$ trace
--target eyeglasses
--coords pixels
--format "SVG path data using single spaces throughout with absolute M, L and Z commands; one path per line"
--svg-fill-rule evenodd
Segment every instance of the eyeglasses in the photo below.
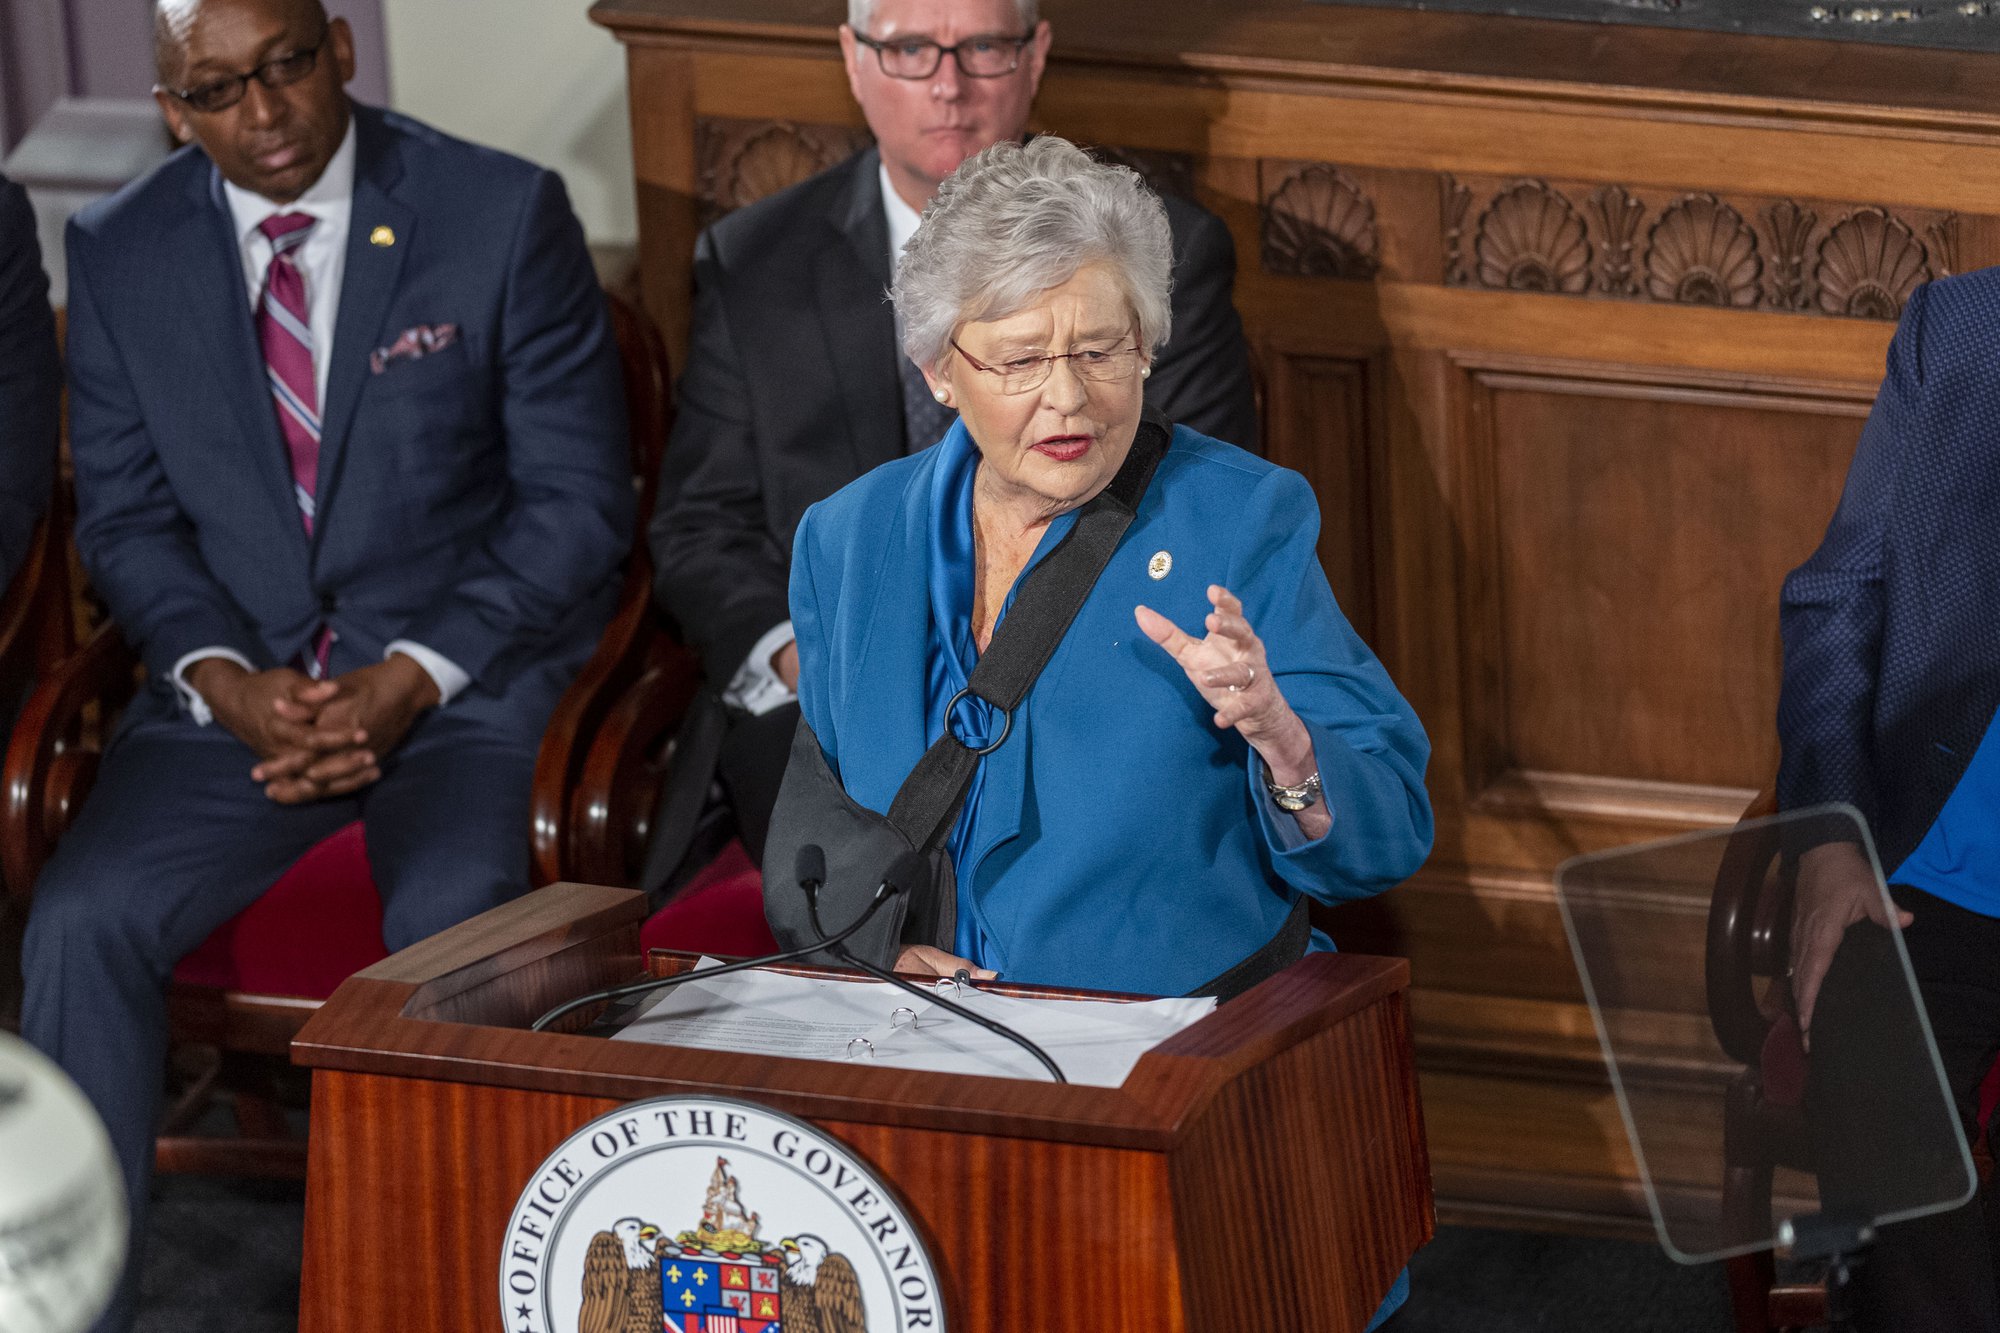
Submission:
M 1019 66 L 1021 50 L 1034 38 L 1032 32 L 1024 36 L 984 35 L 969 37 L 953 45 L 945 46 L 925 38 L 899 38 L 881 41 L 856 33 L 855 41 L 875 51 L 882 71 L 891 77 L 912 80 L 928 79 L 937 72 L 945 55 L 952 55 L 963 75 L 973 78 L 997 78 L 1013 73 Z
M 1119 382 L 1130 377 L 1138 366 L 1139 350 L 1136 345 L 1111 349 L 1087 348 L 1063 354 L 1016 357 L 994 365 L 984 364 L 967 352 L 953 339 L 950 344 L 974 370 L 998 376 L 1000 392 L 1006 395 L 1027 393 L 1039 388 L 1048 380 L 1056 361 L 1067 361 L 1078 379 L 1099 383 Z
M 216 113 L 236 105 L 244 97 L 249 79 L 254 78 L 266 87 L 274 89 L 298 83 L 309 76 L 315 68 L 318 54 L 325 47 L 330 29 L 324 28 L 314 45 L 275 57 L 244 73 L 216 79 L 186 90 L 156 87 L 202 113 Z

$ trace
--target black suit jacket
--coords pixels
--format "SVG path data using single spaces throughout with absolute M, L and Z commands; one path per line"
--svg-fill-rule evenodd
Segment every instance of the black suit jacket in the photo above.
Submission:
M 57 447 L 61 376 L 46 276 L 42 267 L 34 217 L 25 193 L 19 186 L 0 176 L 0 589 L 10 583 L 23 561 L 36 524 L 50 496 Z
M 891 278 L 887 224 L 881 201 L 878 151 L 872 149 L 725 218 L 701 235 L 695 257 L 696 296 L 688 360 L 679 382 L 676 422 L 662 462 L 660 501 L 649 530 L 660 600 L 700 652 L 710 679 L 724 685 L 763 635 L 788 619 L 789 564 L 794 532 L 807 508 L 905 449 L 894 313 L 885 295 Z M 1221 220 L 1191 202 L 1165 199 L 1175 245 L 1172 336 L 1156 364 L 1146 398 L 1174 421 L 1255 451 L 1259 444 L 1249 353 L 1232 300 L 1235 248 Z

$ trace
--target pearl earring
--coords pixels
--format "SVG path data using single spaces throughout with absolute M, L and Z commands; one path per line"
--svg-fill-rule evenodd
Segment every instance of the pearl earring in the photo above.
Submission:
M 1141 366 L 1140 375 L 1142 380 L 1150 377 L 1151 371 L 1151 366 Z
M 947 390 L 941 388 L 934 391 L 934 398 L 941 404 L 949 404 L 949 394 Z

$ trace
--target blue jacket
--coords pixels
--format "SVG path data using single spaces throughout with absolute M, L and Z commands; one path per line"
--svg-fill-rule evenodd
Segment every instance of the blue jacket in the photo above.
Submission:
M 959 867 L 1003 975 L 1015 980 L 1167 994 L 1190 991 L 1244 958 L 1278 931 L 1298 894 L 1329 903 L 1379 893 L 1418 868 L 1432 843 L 1432 815 L 1422 780 L 1429 744 L 1413 712 L 1339 611 L 1317 559 L 1318 507 L 1303 477 L 1179 426 L 1123 542 L 1019 711 L 1007 742 L 985 760 L 981 839 Z M 801 705 L 833 768 L 856 801 L 882 812 L 926 746 L 928 499 L 937 448 L 883 465 L 808 511 L 796 539 L 790 601 L 801 658 Z M 1311 731 L 1334 826 L 1326 838 L 1289 848 L 1240 737 L 1222 730 L 1179 666 L 1137 629 L 1132 609 L 1146 603 L 1199 637 L 1211 582 L 1238 593 L 1284 693 Z M 1164 580 L 1149 577 L 1148 563 L 1163 550 L 1173 562 Z
M 353 211 L 326 395 L 314 534 L 304 533 L 255 332 L 241 261 L 216 168 L 194 147 L 76 218 L 69 229 L 69 370 L 80 555 L 114 619 L 145 659 L 153 685 L 134 717 L 169 715 L 177 706 L 168 678 L 174 662 L 197 647 L 228 646 L 261 668 L 294 660 L 323 621 L 337 632 L 330 669 L 337 674 L 380 658 L 387 642 L 405 637 L 441 653 L 473 677 L 452 711 L 512 733 L 538 735 L 563 688 L 592 650 L 610 611 L 618 565 L 633 540 L 629 450 L 617 353 L 581 232 L 557 177 L 525 162 L 449 138 L 401 117 L 357 105 Z M 457 325 L 457 341 L 424 357 L 371 366 L 371 354 L 416 325 Z
M 1778 795 L 1788 810 L 1836 800 L 1857 805 L 1875 831 L 1884 867 L 1894 869 L 1916 848 L 1963 774 L 2000 703 L 2000 387 L 1994 333 L 2000 326 L 2000 269 L 1988 269 L 1926 285 L 1912 294 L 1889 351 L 1886 375 L 1852 462 L 1840 504 L 1819 548 L 1783 585 L 1781 615 L 1785 657 L 1779 721 L 1783 750 Z

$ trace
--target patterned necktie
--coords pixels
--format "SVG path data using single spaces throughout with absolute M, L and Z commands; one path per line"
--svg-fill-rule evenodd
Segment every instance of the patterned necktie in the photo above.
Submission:
M 316 511 L 315 496 L 321 429 L 315 367 L 315 350 L 310 326 L 305 281 L 293 257 L 317 222 L 310 214 L 280 213 L 263 220 L 259 229 L 274 247 L 257 312 L 257 328 L 281 431 L 285 440 L 294 484 L 294 495 L 308 537 L 313 531 Z M 306 670 L 317 678 L 324 675 L 333 636 L 329 627 L 320 625 L 313 637 L 313 657 Z

